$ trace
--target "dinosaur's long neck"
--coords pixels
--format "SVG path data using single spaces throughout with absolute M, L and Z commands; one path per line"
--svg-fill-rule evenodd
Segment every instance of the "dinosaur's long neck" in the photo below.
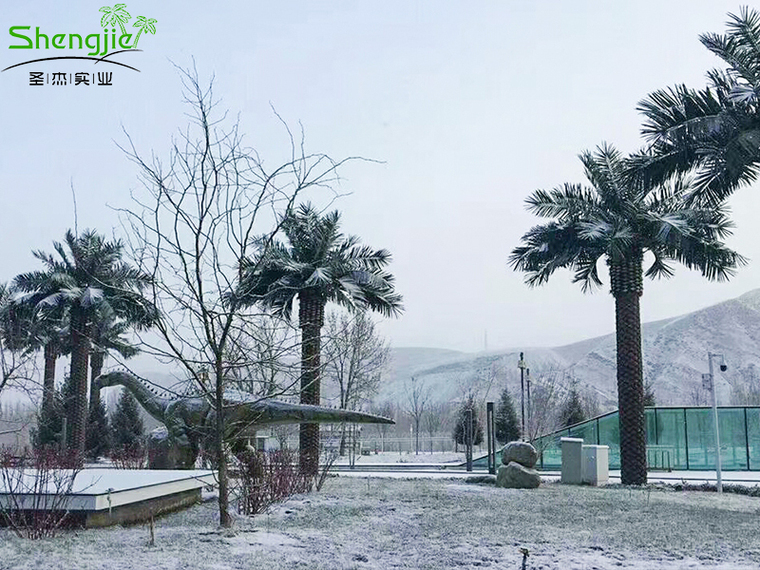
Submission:
M 121 385 L 130 391 L 135 398 L 152 417 L 161 423 L 165 423 L 165 411 L 170 401 L 169 399 L 161 397 L 154 393 L 138 378 L 126 372 L 116 371 L 100 376 L 105 380 L 107 385 Z

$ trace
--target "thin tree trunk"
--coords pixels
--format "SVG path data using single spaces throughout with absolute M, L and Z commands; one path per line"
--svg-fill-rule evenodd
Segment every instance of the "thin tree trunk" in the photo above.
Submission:
M 305 404 L 320 405 L 320 374 L 321 330 L 323 323 L 325 301 L 315 292 L 306 290 L 299 293 L 299 321 L 302 333 L 301 384 L 300 403 Z M 319 468 L 319 424 L 301 424 L 299 436 L 300 462 L 301 471 L 308 475 L 317 476 Z
M 219 494 L 218 501 L 220 521 L 220 526 L 224 528 L 230 528 L 232 525 L 232 519 L 229 513 L 229 490 L 227 462 L 224 443 L 225 429 L 224 390 L 223 367 L 222 362 L 220 359 L 216 364 L 215 371 L 216 377 L 215 394 L 216 416 L 215 450 L 218 460 L 218 468 L 217 475 L 219 487 Z
M 647 481 L 643 375 L 641 339 L 640 300 L 642 292 L 642 258 L 640 253 L 618 264 L 610 264 L 610 272 L 616 312 L 617 377 L 619 408 L 619 420 L 621 467 L 621 482 L 625 485 L 644 485 Z
M 81 311 L 74 309 L 71 315 L 71 325 L 72 347 L 70 375 L 74 391 L 71 424 L 71 446 L 75 453 L 83 460 L 86 447 L 86 430 L 88 415 L 88 402 L 87 398 L 88 386 L 88 370 L 90 343 L 88 335 L 87 318 Z

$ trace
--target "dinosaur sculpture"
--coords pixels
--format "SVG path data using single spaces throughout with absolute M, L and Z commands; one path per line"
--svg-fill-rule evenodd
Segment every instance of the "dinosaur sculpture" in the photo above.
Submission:
M 123 371 L 113 371 L 101 375 L 93 381 L 96 389 L 117 385 L 121 385 L 128 389 L 150 416 L 166 426 L 166 441 L 163 445 L 169 447 L 158 454 L 163 458 L 155 462 L 152 458 L 150 468 L 193 468 L 203 442 L 213 431 L 216 419 L 216 412 L 204 397 L 161 397 L 156 390 L 131 373 Z M 252 395 L 229 390 L 225 395 L 225 424 L 227 428 L 226 438 L 233 441 L 252 428 L 268 425 L 312 423 L 372 423 L 393 424 L 393 420 L 379 416 L 358 412 L 312 405 L 295 404 L 267 399 L 263 400 Z M 160 435 L 153 433 L 153 445 L 159 445 Z M 168 451 L 172 458 L 166 459 Z

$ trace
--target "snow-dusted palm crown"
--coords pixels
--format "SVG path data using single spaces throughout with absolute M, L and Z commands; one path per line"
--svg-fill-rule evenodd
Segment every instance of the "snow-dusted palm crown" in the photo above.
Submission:
M 760 169 L 760 14 L 744 6 L 739 15 L 729 14 L 726 35 L 707 33 L 700 36 L 702 44 L 727 64 L 726 69 L 715 69 L 707 73 L 708 85 L 702 90 L 680 85 L 656 91 L 647 96 L 637 107 L 646 118 L 641 132 L 649 142 L 649 147 L 632 157 L 633 175 L 642 177 L 649 184 L 664 182 L 672 176 L 694 171 L 694 199 L 715 202 L 723 200 L 736 189 L 757 179 Z
M 612 146 L 602 145 L 593 153 L 587 151 L 580 155 L 590 187 L 578 184 L 565 184 L 551 191 L 537 190 L 526 201 L 529 210 L 552 221 L 532 228 L 522 238 L 522 244 L 512 251 L 509 260 L 514 269 L 527 272 L 526 282 L 532 286 L 544 284 L 556 269 L 567 268 L 574 272 L 573 281 L 580 283 L 585 292 L 601 285 L 598 262 L 604 258 L 609 268 L 611 291 L 616 303 L 617 376 L 620 417 L 621 473 L 624 484 L 642 484 L 646 482 L 646 463 L 639 299 L 643 291 L 644 253 L 652 255 L 645 274 L 650 277 L 669 277 L 674 273 L 673 262 L 679 262 L 689 268 L 698 269 L 709 280 L 725 280 L 746 260 L 722 243 L 732 226 L 723 205 L 701 207 L 687 204 L 686 199 L 691 189 L 688 180 L 681 179 L 666 187 L 653 187 L 630 181 L 626 174 L 631 165 Z
M 391 255 L 387 250 L 362 246 L 358 237 L 340 233 L 340 215 L 337 210 L 323 215 L 313 206 L 307 203 L 287 215 L 280 226 L 287 242 L 261 238 L 257 243 L 258 256 L 241 262 L 241 280 L 232 301 L 247 305 L 258 304 L 285 318 L 290 319 L 295 298 L 299 301 L 299 325 L 302 331 L 302 355 L 301 404 L 320 405 L 320 385 L 319 381 L 321 340 L 320 335 L 324 320 L 324 309 L 327 302 L 334 302 L 352 310 L 372 310 L 386 316 L 398 316 L 402 310 L 402 296 L 395 292 L 393 275 L 383 270 L 390 263 Z M 316 472 L 318 465 L 318 427 L 304 424 L 301 428 L 301 448 L 307 471 Z

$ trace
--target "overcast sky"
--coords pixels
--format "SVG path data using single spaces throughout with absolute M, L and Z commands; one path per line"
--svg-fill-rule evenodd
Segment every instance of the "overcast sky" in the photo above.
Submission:
M 393 252 L 392 270 L 407 308 L 400 319 L 383 323 L 382 330 L 395 346 L 426 346 L 471 351 L 483 350 L 486 331 L 489 349 L 563 344 L 614 331 L 614 304 L 607 284 L 594 294 L 583 294 L 567 272 L 557 273 L 547 286 L 530 290 L 505 261 L 522 234 L 539 221 L 523 209 L 524 198 L 535 189 L 584 180 L 577 154 L 606 140 L 627 154 L 642 145 L 636 103 L 652 90 L 679 83 L 702 87 L 706 70 L 720 64 L 697 40 L 700 32 L 724 32 L 727 12 L 739 12 L 739 3 L 716 0 L 526 2 L 522 1 L 188 2 L 126 1 L 132 20 L 141 15 L 157 20 L 155 35 L 144 34 L 138 42 L 142 52 L 118 57 L 141 72 L 111 65 L 113 86 L 30 86 L 30 72 L 93 72 L 92 62 L 51 62 L 23 66 L 0 73 L 0 282 L 40 266 L 30 251 L 49 250 L 75 222 L 71 185 L 76 193 L 79 227 L 119 235 L 117 208 L 130 206 L 130 191 L 138 187 L 137 170 L 117 147 L 128 131 L 142 152 L 166 156 L 172 136 L 187 123 L 178 74 L 171 63 L 189 67 L 194 59 L 203 81 L 215 75 L 215 88 L 223 106 L 239 117 L 248 142 L 273 165 L 287 153 L 287 139 L 270 106 L 292 125 L 303 124 L 308 150 L 338 157 L 363 156 L 381 163 L 354 163 L 342 171 L 340 208 L 345 231 Z M 730 200 L 737 229 L 729 243 L 752 261 L 730 283 L 712 283 L 681 267 L 671 281 L 647 282 L 641 308 L 644 321 L 680 315 L 760 287 L 760 242 L 757 238 L 758 188 L 744 188 Z M 47 35 L 99 32 L 102 2 L 65 3 L 49 1 L 5 3 L 0 14 L 0 69 L 30 59 L 61 54 L 56 50 L 10 50 L 9 26 L 29 26 Z

